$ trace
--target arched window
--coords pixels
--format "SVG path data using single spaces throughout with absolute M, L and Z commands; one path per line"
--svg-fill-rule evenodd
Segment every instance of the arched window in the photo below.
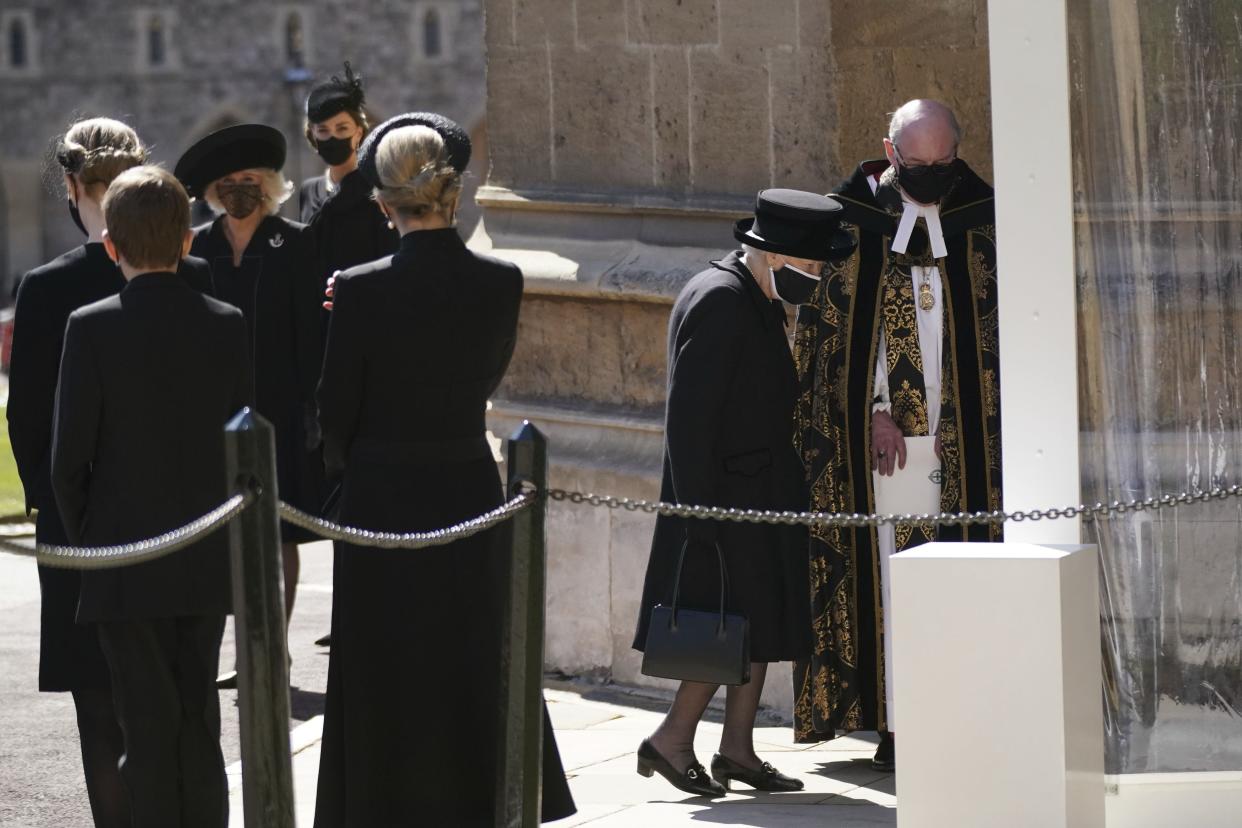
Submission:
M 25 68 L 29 62 L 27 31 L 25 21 L 19 18 L 15 18 L 10 21 L 7 34 L 8 40 L 8 62 L 10 68 L 18 69 Z
M 438 58 L 442 52 L 442 27 L 439 12 L 435 9 L 431 9 L 426 12 L 423 21 L 423 53 L 426 58 Z
M 285 22 L 285 49 L 287 65 L 301 67 L 305 64 L 304 29 L 302 17 L 299 13 L 293 12 L 288 15 Z
M 147 64 L 152 67 L 159 67 L 165 65 L 167 58 L 166 30 L 163 18 L 158 15 L 154 15 L 147 21 Z

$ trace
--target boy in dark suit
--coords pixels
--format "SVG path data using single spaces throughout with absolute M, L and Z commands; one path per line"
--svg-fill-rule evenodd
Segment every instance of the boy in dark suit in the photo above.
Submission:
M 94 546 L 136 541 L 174 529 L 214 508 L 227 497 L 223 428 L 227 419 L 248 402 L 251 392 L 247 331 L 240 311 L 199 293 L 174 271 L 190 246 L 189 200 L 178 180 L 156 167 L 135 167 L 115 179 L 104 198 L 105 246 L 128 282 L 120 294 L 79 309 L 69 317 L 58 388 L 52 462 L 52 485 L 70 542 Z M 227 824 L 227 786 L 221 750 L 219 700 L 214 681 L 225 618 L 231 607 L 226 534 L 219 531 L 186 548 L 150 563 L 84 572 L 77 621 L 97 623 L 126 747 L 120 770 L 131 795 L 134 827 L 207 826 L 222 828 Z

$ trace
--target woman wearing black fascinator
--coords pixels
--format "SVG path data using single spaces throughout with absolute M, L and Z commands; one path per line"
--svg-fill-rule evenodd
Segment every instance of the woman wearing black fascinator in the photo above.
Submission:
M 347 60 L 344 64 L 344 78 L 335 76 L 311 89 L 306 104 L 305 136 L 326 165 L 325 172 L 302 183 L 299 194 L 300 220 L 309 225 L 319 253 L 321 281 L 325 283 L 333 273 L 392 254 L 397 249 L 399 236 L 371 197 L 372 187 L 358 171 L 358 149 L 371 128 L 366 109 L 366 99 L 362 82 Z

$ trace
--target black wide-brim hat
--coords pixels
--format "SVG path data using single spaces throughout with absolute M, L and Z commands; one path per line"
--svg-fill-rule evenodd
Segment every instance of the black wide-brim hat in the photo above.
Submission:
M 174 173 L 192 197 L 202 197 L 206 189 L 211 183 L 228 174 L 247 169 L 282 169 L 286 159 L 287 147 L 285 136 L 276 128 L 261 124 L 240 124 L 219 130 L 208 135 L 189 148 L 176 163 Z
M 852 236 L 840 227 L 843 208 L 836 200 L 820 194 L 790 189 L 769 189 L 758 192 L 754 217 L 741 220 L 735 224 L 734 236 L 741 243 L 760 250 L 812 261 L 838 261 L 849 256 L 856 246 Z
M 376 167 L 376 154 L 380 143 L 386 134 L 395 129 L 411 126 L 426 126 L 437 132 L 444 141 L 450 164 L 459 173 L 464 173 L 470 161 L 472 148 L 469 136 L 461 126 L 452 120 L 436 113 L 420 112 L 399 115 L 385 121 L 368 134 L 358 151 L 358 168 L 374 187 L 383 189 Z

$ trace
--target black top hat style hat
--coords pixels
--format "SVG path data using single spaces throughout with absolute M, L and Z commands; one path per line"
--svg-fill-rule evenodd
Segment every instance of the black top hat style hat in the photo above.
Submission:
M 742 243 L 760 250 L 812 261 L 838 261 L 849 256 L 856 246 L 851 235 L 840 227 L 843 206 L 832 198 L 814 193 L 789 189 L 768 189 L 759 192 L 756 199 L 755 216 L 736 222 L 734 230 L 734 237 Z
M 459 173 L 464 173 L 471 159 L 471 141 L 465 130 L 449 118 L 435 113 L 419 112 L 395 116 L 376 127 L 366 138 L 358 150 L 358 168 L 373 186 L 383 189 L 376 167 L 376 153 L 383 137 L 391 130 L 409 126 L 426 126 L 438 132 L 444 141 L 452 167 Z
M 306 117 L 312 124 L 325 121 L 344 111 L 360 112 L 365 104 L 365 96 L 361 78 L 355 75 L 349 61 L 344 62 L 345 75 L 344 79 L 334 76 L 312 88 L 306 101 Z
M 182 183 L 192 197 L 202 197 L 209 184 L 226 175 L 242 170 L 255 168 L 281 170 L 286 159 L 286 139 L 277 128 L 261 124 L 240 124 L 219 130 L 208 135 L 186 150 L 176 164 L 174 174 Z

